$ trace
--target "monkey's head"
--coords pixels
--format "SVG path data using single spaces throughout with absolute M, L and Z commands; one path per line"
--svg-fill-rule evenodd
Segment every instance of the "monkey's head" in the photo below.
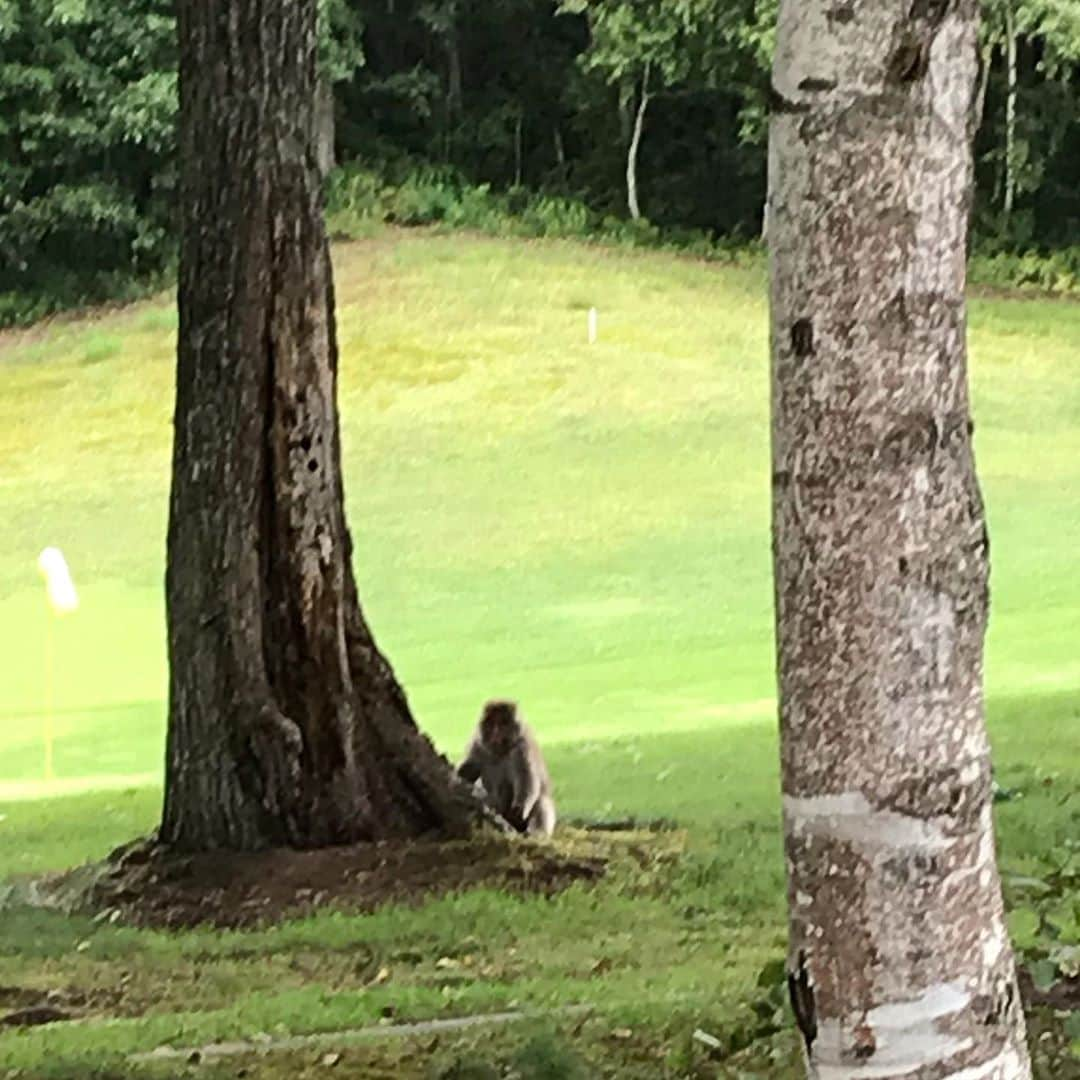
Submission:
M 494 700 L 485 703 L 480 722 L 480 730 L 483 743 L 488 750 L 500 756 L 510 751 L 520 736 L 521 732 L 518 716 L 518 708 L 516 702 L 505 700 Z

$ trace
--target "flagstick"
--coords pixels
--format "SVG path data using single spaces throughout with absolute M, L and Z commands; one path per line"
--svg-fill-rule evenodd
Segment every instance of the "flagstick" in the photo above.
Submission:
M 45 714 L 43 727 L 44 747 L 44 774 L 46 782 L 54 779 L 54 759 L 53 752 L 54 730 L 54 686 L 55 618 L 51 612 L 47 616 L 47 622 L 45 652 Z
M 55 659 L 55 620 L 78 609 L 78 596 L 66 562 L 61 551 L 54 547 L 47 547 L 40 554 L 37 561 L 38 569 L 45 578 L 47 602 L 50 610 L 47 619 L 45 647 L 45 713 L 43 721 L 44 769 L 46 782 L 54 779 L 54 743 L 55 695 L 54 691 Z

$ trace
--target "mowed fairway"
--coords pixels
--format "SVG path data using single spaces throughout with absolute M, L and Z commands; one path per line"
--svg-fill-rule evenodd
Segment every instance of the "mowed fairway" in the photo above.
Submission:
M 485 695 L 517 694 L 550 743 L 770 723 L 772 686 L 767 486 L 766 337 L 760 272 L 727 272 L 665 258 L 621 256 L 570 245 L 536 245 L 401 235 L 338 250 L 343 419 L 349 507 L 363 601 L 380 642 L 394 662 L 426 727 L 455 754 Z M 40 773 L 45 607 L 33 560 L 46 542 L 64 549 L 82 593 L 82 610 L 57 626 L 57 773 L 62 780 L 150 773 L 160 768 L 166 683 L 162 596 L 174 339 L 169 308 L 151 307 L 5 342 L 2 361 L 3 517 L 0 527 L 0 643 L 5 661 L 0 785 L 36 780 Z M 588 306 L 600 309 L 600 341 L 586 345 Z M 580 809 L 597 807 L 582 791 Z
M 391 232 L 336 250 L 346 485 L 361 597 L 378 641 L 397 669 L 422 724 L 455 757 L 484 697 L 518 696 L 547 746 L 564 816 L 671 816 L 690 828 L 700 872 L 682 878 L 679 909 L 715 912 L 707 933 L 691 942 L 673 906 L 612 902 L 602 921 L 632 936 L 619 945 L 590 922 L 587 894 L 571 893 L 554 930 L 539 901 L 528 904 L 514 933 L 546 956 L 551 972 L 447 1000 L 417 977 L 411 1015 L 505 1005 L 508 1000 L 589 1000 L 599 978 L 575 950 L 610 959 L 605 995 L 613 1008 L 735 1007 L 782 938 L 769 534 L 767 311 L 763 270 L 582 246 Z M 158 807 L 167 684 L 162 593 L 176 318 L 166 301 L 0 338 L 0 875 L 72 865 L 153 826 Z M 977 458 L 991 522 L 994 602 L 986 672 L 998 775 L 1027 794 L 998 813 L 1005 861 L 1021 867 L 1080 829 L 1080 690 L 1080 305 L 985 298 L 970 305 Z M 261 990 L 249 973 L 235 977 L 262 997 L 245 1012 L 228 983 L 183 1030 L 201 1037 L 346 1025 L 338 1014 L 313 1013 L 270 980 Z M 63 548 L 81 592 L 81 610 L 55 627 L 55 782 L 42 783 L 47 613 L 34 561 L 47 543 Z M 446 948 L 430 921 L 398 926 L 389 915 L 371 931 Z M 147 1048 L 177 1033 L 166 1024 L 125 1029 L 124 1046 Z M 18 949 L 0 939 L 0 983 L 13 982 Z M 87 1028 L 66 1036 L 73 1055 L 98 1052 Z M 599 342 L 586 343 L 588 307 L 599 308 Z M 488 916 L 506 934 L 509 914 L 494 907 Z M 116 938 L 121 963 L 135 938 Z

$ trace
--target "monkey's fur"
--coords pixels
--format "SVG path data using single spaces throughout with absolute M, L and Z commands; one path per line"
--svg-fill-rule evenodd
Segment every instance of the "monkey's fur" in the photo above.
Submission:
M 536 738 L 524 720 L 515 701 L 493 699 L 485 704 L 478 725 L 468 744 L 465 759 L 458 769 L 458 776 L 469 782 L 481 781 L 489 805 L 517 831 L 533 835 L 550 836 L 555 826 L 556 814 L 550 777 Z

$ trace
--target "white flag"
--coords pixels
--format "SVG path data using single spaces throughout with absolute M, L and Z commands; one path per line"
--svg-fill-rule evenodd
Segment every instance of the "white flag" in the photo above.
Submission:
M 70 613 L 78 608 L 78 596 L 67 564 L 61 551 L 53 546 L 43 549 L 38 559 L 38 567 L 45 579 L 49 603 L 57 615 Z

